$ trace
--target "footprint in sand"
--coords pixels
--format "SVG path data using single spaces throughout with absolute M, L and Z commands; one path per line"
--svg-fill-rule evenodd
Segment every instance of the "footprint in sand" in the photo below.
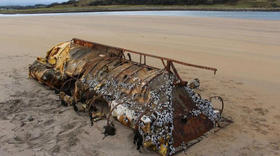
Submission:
M 52 119 L 46 121 L 42 124 L 46 127 L 52 125 L 54 122 L 54 120 Z
M 254 111 L 255 111 L 259 114 L 263 116 L 267 114 L 269 111 L 267 109 L 261 108 L 255 108 Z

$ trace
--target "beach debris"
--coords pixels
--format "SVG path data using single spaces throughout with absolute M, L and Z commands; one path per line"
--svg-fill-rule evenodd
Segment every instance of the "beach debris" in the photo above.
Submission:
M 105 137 L 110 135 L 111 136 L 115 135 L 116 131 L 116 130 L 113 123 L 109 124 L 108 124 L 104 126 L 104 130 L 103 135 L 104 133 L 104 139 Z
M 214 71 L 215 74 L 217 69 L 209 67 L 191 64 L 163 57 L 143 53 L 121 48 L 114 47 L 78 39 L 72 39 L 71 41 L 60 43 L 48 51 L 46 57 L 39 57 L 29 68 L 29 76 L 43 84 L 55 90 L 59 95 L 62 106 L 72 106 L 76 112 L 87 112 L 92 126 L 94 122 L 104 119 L 108 121 L 104 128 L 104 135 L 107 136 L 115 135 L 116 129 L 111 118 L 112 117 L 127 127 L 134 129 L 134 144 L 136 144 L 138 151 L 142 147 L 154 150 L 163 155 L 172 155 L 177 152 L 186 148 L 186 144 L 198 138 L 216 126 L 221 117 L 222 109 L 215 109 L 212 105 L 211 100 L 204 99 L 197 93 L 193 89 L 200 87 L 200 82 L 197 78 L 192 82 L 188 83 L 182 80 L 174 65 L 179 64 Z M 147 65 L 147 58 L 159 59 L 163 65 L 162 69 Z M 135 61 L 131 55 L 139 55 L 139 61 Z
M 31 122 L 32 121 L 35 119 L 31 116 L 29 116 L 27 120 Z
M 143 147 L 143 137 L 136 128 L 134 131 L 134 138 L 133 143 L 137 145 L 137 150 L 140 150 L 141 147 Z
M 191 89 L 198 89 L 200 86 L 200 80 L 197 78 L 195 78 L 195 79 L 189 82 L 188 85 Z

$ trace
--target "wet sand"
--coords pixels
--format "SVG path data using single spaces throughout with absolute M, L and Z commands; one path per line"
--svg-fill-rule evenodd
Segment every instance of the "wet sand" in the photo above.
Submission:
M 188 67 L 177 66 L 184 80 L 188 80 L 198 77 L 201 82 L 201 88 L 198 90 L 204 98 L 218 94 L 224 98 L 225 104 L 224 116 L 234 121 L 229 126 L 213 134 L 209 134 L 200 142 L 177 155 L 200 156 L 218 156 L 222 155 L 229 156 L 280 156 L 280 78 L 280 21 L 272 21 L 213 18 L 172 17 L 140 16 L 76 16 L 45 16 L 23 17 L 0 17 L 0 102 L 0 155 L 14 155 L 18 156 L 41 155 L 71 155 L 75 156 L 104 155 L 156 155 L 156 153 L 145 150 L 140 154 L 132 142 L 133 135 L 131 130 L 117 123 L 117 134 L 112 137 L 108 137 L 103 140 L 102 129 L 105 122 L 101 121 L 91 127 L 87 116 L 75 113 L 71 108 L 62 107 L 58 98 L 53 91 L 28 78 L 28 66 L 39 56 L 44 56 L 46 51 L 57 43 L 68 40 L 74 37 L 167 57 L 190 63 L 211 66 L 219 69 L 215 77 L 212 72 Z

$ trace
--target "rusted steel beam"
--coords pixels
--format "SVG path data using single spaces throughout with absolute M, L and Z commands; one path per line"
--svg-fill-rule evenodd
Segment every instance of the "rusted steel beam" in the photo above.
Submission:
M 165 69 L 166 67 L 166 63 L 165 65 L 164 59 L 161 59 L 162 63 L 164 67 Z
M 167 66 L 166 64 L 165 68 L 169 73 L 170 71 L 171 61 L 167 60 Z
M 129 67 L 132 65 L 129 63 L 124 63 L 118 66 L 113 70 L 111 71 L 110 75 L 112 78 L 116 78 L 116 77 L 119 73 L 121 71 L 125 68 Z
M 131 58 L 131 54 L 129 53 L 127 53 L 129 61 L 133 60 Z
M 85 41 L 78 39 L 73 39 L 74 43 L 84 45 L 89 47 L 93 47 L 95 44 L 98 45 L 108 46 L 109 47 L 118 49 L 122 49 L 123 52 L 128 52 L 140 55 L 140 65 L 141 63 L 141 55 L 146 56 L 154 58 L 161 59 L 183 65 L 197 68 L 208 70 L 214 71 L 214 74 L 216 74 L 217 70 L 216 68 L 206 66 L 191 64 L 192 63 L 187 63 L 180 61 L 164 57 L 154 55 L 140 52 L 135 51 L 123 48 L 121 48 L 110 46 L 103 44 L 96 43 L 92 42 Z
M 180 61 L 179 61 L 172 59 L 164 57 L 162 57 L 154 55 L 143 53 L 130 50 L 126 49 L 125 48 L 125 52 L 128 52 L 136 54 L 148 56 L 153 58 L 162 59 L 164 60 L 173 62 L 179 64 L 192 67 L 203 69 L 207 70 L 211 70 L 214 71 L 214 75 L 217 71 L 217 69 L 212 67 L 202 66 L 203 65 L 198 65 L 187 63 Z
M 78 44 L 82 46 L 88 47 L 91 48 L 95 46 L 96 45 L 100 45 L 108 48 L 112 48 L 117 49 L 122 51 L 123 49 L 124 48 L 120 48 L 112 46 L 107 45 L 94 42 L 91 42 L 75 38 L 72 39 L 73 43 Z
M 140 68 L 131 73 L 130 72 L 128 76 L 130 77 L 136 75 L 137 73 L 143 69 L 145 68 L 142 66 Z M 124 81 L 125 83 L 128 79 L 128 78 Z
M 99 63 L 104 61 L 105 60 L 107 59 L 105 58 L 98 57 L 94 59 L 86 65 L 86 70 L 84 74 L 85 75 L 87 76 L 90 71 L 91 73 L 92 69 L 93 71 L 94 69 Z
M 144 55 L 144 65 L 146 65 L 146 55 Z
M 180 82 L 184 82 L 183 81 L 177 71 L 177 70 L 174 65 L 172 61 L 171 63 L 171 66 L 173 70 L 174 73 L 180 81 Z
M 97 64 L 96 68 L 92 70 L 93 74 L 95 74 L 99 72 L 100 72 L 101 69 L 112 62 L 110 61 L 113 60 L 113 57 L 108 57 L 110 58 L 107 58 L 103 61 Z
M 115 77 L 116 79 L 118 77 L 124 72 L 128 69 L 132 67 L 132 66 L 136 66 L 133 64 L 131 64 L 131 65 L 121 70 Z

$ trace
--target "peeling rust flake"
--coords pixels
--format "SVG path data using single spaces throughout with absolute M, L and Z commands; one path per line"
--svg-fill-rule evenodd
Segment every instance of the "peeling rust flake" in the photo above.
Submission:
M 202 99 L 199 94 L 195 92 L 194 86 L 182 80 L 173 64 L 179 64 L 214 71 L 215 74 L 217 69 L 209 67 L 186 63 L 167 58 L 152 55 L 86 41 L 77 39 L 59 44 L 48 51 L 46 57 L 39 57 L 29 68 L 29 76 L 43 84 L 53 89 L 59 94 L 61 101 L 64 106 L 71 106 L 77 111 L 87 112 L 92 124 L 97 121 L 103 119 L 107 120 L 104 135 L 114 135 L 115 131 L 111 116 L 124 125 L 133 129 L 135 133 L 134 141 L 139 149 L 143 147 L 156 151 L 162 155 L 172 155 L 179 151 L 184 149 L 186 144 L 191 141 L 198 138 L 216 126 L 221 117 L 222 110 L 214 109 L 210 100 Z M 147 65 L 145 57 L 159 59 L 162 63 L 164 67 L 161 69 Z M 131 54 L 140 56 L 140 62 L 132 61 Z

